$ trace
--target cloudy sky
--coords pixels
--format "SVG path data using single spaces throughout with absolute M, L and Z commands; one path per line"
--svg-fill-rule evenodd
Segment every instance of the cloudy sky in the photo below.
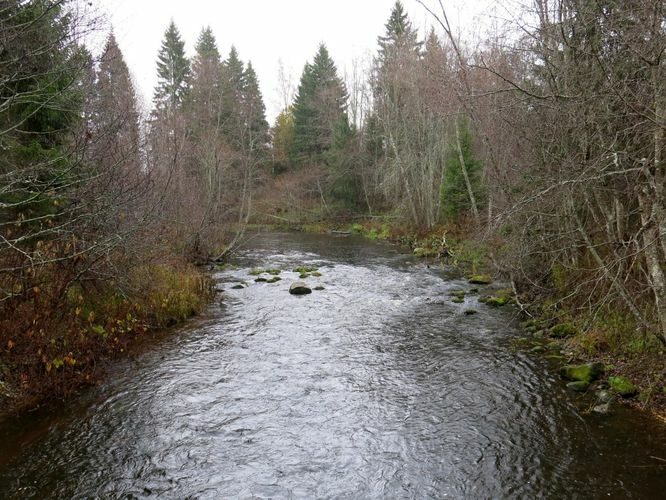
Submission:
M 281 59 L 287 73 L 291 73 L 296 84 L 306 60 L 311 60 L 320 42 L 326 43 L 342 75 L 355 58 L 370 58 L 377 46 L 377 37 L 384 33 L 384 26 L 395 0 L 104 0 L 96 0 L 93 5 L 105 15 L 112 25 L 121 48 L 145 103 L 149 105 L 156 82 L 156 58 L 165 30 L 171 18 L 175 21 L 185 42 L 188 55 L 192 54 L 197 36 L 203 26 L 211 26 L 223 56 L 227 55 L 233 43 L 244 61 L 251 60 L 258 74 L 267 108 L 268 117 L 271 122 L 281 108 L 278 87 L 278 67 Z M 464 30 L 472 29 L 483 17 L 489 0 L 446 0 L 450 20 Z M 414 25 L 424 32 L 432 23 L 431 18 L 415 0 L 402 0 Z

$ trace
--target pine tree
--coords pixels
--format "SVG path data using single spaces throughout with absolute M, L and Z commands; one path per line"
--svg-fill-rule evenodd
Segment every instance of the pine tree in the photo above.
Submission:
M 291 155 L 294 161 L 301 162 L 309 158 L 316 161 L 322 159 L 322 153 L 329 150 L 334 144 L 334 134 L 335 128 L 341 126 L 341 121 L 348 121 L 346 113 L 346 107 L 348 95 L 344 84 L 337 74 L 337 69 L 324 44 L 321 44 L 312 64 L 306 64 L 302 75 L 294 105 L 294 139 Z
M 185 54 L 184 45 L 179 32 L 173 20 L 172 20 L 167 28 L 158 56 L 157 68 L 158 76 L 158 83 L 154 95 L 154 102 L 156 109 L 161 110 L 165 109 L 172 110 L 179 108 L 189 89 L 190 64 Z

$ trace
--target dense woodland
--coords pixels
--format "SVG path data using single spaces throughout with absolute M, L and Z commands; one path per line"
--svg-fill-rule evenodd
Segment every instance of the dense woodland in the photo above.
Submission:
M 94 378 L 98 357 L 123 351 L 131 339 L 145 330 L 178 321 L 198 311 L 207 302 L 208 281 L 191 263 L 221 261 L 242 242 L 249 223 L 380 221 L 385 229 L 431 236 L 448 245 L 447 236 L 476 241 L 474 248 L 483 248 L 495 272 L 511 281 L 519 305 L 528 313 L 574 322 L 580 332 L 577 341 L 591 357 L 601 352 L 662 353 L 666 340 L 666 168 L 665 160 L 666 4 L 661 1 L 526 0 L 511 22 L 494 28 L 483 40 L 459 37 L 441 4 L 422 2 L 434 24 L 426 37 L 413 26 L 399 1 L 389 14 L 372 60 L 343 75 L 324 43 L 314 48 L 293 95 L 283 74 L 284 108 L 270 128 L 254 67 L 233 48 L 221 55 L 214 32 L 203 27 L 190 57 L 175 22 L 167 26 L 156 63 L 159 80 L 147 119 L 143 120 L 132 78 L 111 30 L 100 55 L 93 55 L 83 42 L 96 23 L 77 14 L 76 2 L 65 0 L 9 0 L 0 5 L 0 389 L 38 395 L 46 387 L 58 395 L 69 392 L 74 380 Z

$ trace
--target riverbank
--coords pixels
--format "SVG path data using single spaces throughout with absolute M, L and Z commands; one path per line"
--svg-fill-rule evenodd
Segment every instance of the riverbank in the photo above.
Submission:
M 562 304 L 554 293 L 535 295 L 532 290 L 520 289 L 513 282 L 511 288 L 497 289 L 488 297 L 489 307 L 513 307 L 525 333 L 524 344 L 537 355 L 547 356 L 552 361 L 556 355 L 561 363 L 552 363 L 555 373 L 564 365 L 596 364 L 604 368 L 598 377 L 586 386 L 584 392 L 592 409 L 596 405 L 595 394 L 608 390 L 616 403 L 647 411 L 666 423 L 666 358 L 663 345 L 647 332 L 638 332 L 628 317 L 618 313 L 594 316 Z M 443 265 L 451 267 L 468 277 L 494 275 L 501 280 L 509 278 L 498 271 L 492 254 L 502 247 L 501 236 L 479 238 L 464 229 L 465 225 L 442 225 L 426 232 L 417 232 L 391 218 L 374 217 L 370 219 L 337 220 L 333 221 L 283 222 L 275 224 L 263 224 L 257 227 L 318 233 L 358 234 L 373 240 L 385 240 L 401 245 L 416 258 L 422 259 L 432 265 Z M 563 384 L 569 382 L 563 377 Z
M 33 290 L 19 306 L 14 316 L 0 321 L 2 349 L 0 353 L 0 414 L 17 414 L 34 409 L 44 404 L 66 398 L 83 386 L 97 383 L 104 375 L 106 368 L 116 360 L 127 355 L 135 345 L 142 343 L 154 332 L 179 323 L 201 312 L 214 293 L 210 280 L 200 269 L 181 261 L 173 260 L 167 262 L 145 265 L 133 269 L 129 278 L 122 284 L 110 280 L 69 286 L 64 302 L 49 300 L 54 292 L 50 290 Z M 50 304 L 58 304 L 56 309 Z

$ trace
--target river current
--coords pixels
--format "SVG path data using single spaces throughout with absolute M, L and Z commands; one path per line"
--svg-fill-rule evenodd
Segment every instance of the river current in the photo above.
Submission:
M 470 294 L 461 305 L 451 302 L 448 291 L 472 287 L 435 266 L 411 259 L 392 246 L 355 237 L 260 232 L 251 238 L 235 260 L 236 267 L 214 274 L 223 297 L 202 316 L 164 335 L 154 348 L 116 366 L 101 386 L 87 390 L 72 400 L 24 418 L 0 423 L 0 498 L 661 498 L 666 490 L 666 429 L 643 415 L 620 408 L 609 418 L 587 413 L 590 403 L 566 390 L 547 360 L 518 347 L 515 311 L 486 307 Z M 299 276 L 291 270 L 298 265 L 316 266 L 323 276 L 306 278 L 311 285 L 325 287 L 306 296 L 290 296 L 287 288 Z M 278 283 L 256 283 L 248 271 L 254 267 L 283 269 Z M 244 280 L 246 288 L 232 288 Z

